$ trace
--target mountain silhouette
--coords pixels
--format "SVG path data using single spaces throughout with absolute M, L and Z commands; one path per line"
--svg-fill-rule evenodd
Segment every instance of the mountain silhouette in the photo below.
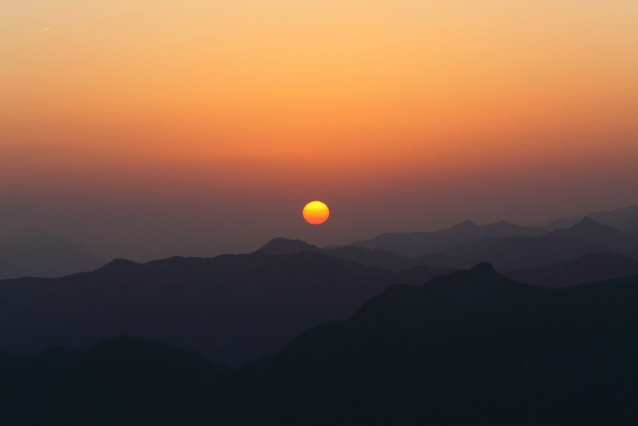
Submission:
M 570 239 L 576 241 L 592 242 L 602 244 L 610 250 L 619 253 L 631 253 L 638 249 L 638 236 L 625 233 L 611 226 L 601 224 L 593 219 L 586 217 L 570 228 L 566 229 L 558 229 L 544 236 L 551 238 L 555 238 Z
M 602 224 L 612 226 L 622 230 L 622 224 L 634 219 L 638 219 L 638 206 L 631 206 L 613 210 L 598 212 L 599 211 L 591 212 L 582 216 L 565 217 L 555 220 L 544 226 L 547 230 L 564 229 L 571 227 L 585 218 L 588 217 Z
M 469 221 L 439 233 L 387 234 L 377 237 L 417 256 L 372 247 L 352 246 L 320 248 L 298 240 L 273 239 L 255 253 L 202 259 L 175 257 L 142 264 L 119 258 L 96 270 L 58 278 L 24 278 L 0 281 L 0 424 L 8 426 L 49 424 L 158 426 L 189 425 L 405 425 L 585 425 L 637 423 L 638 343 L 638 237 L 586 216 L 569 227 L 546 232 L 502 222 L 481 227 Z M 29 250 L 29 238 L 9 240 L 10 250 Z M 473 267 L 455 271 L 430 266 L 445 263 Z
M 52 235 L 40 230 L 28 229 L 10 235 L 0 241 L 0 279 L 20 278 L 29 276 L 36 277 L 59 277 L 75 273 L 94 270 L 105 264 L 102 260 L 85 247 L 73 243 L 61 235 Z
M 314 245 L 309 244 L 303 241 L 283 238 L 279 237 L 271 240 L 259 249 L 261 252 L 272 255 L 276 255 L 297 254 L 306 251 L 317 252 L 321 252 L 320 248 Z
M 350 244 L 369 249 L 380 249 L 400 254 L 404 256 L 416 257 L 440 253 L 460 244 L 476 241 L 489 237 L 496 238 L 519 236 L 537 236 L 545 232 L 542 228 L 518 226 L 505 221 L 479 226 L 470 221 L 466 221 L 444 230 L 432 232 L 390 233 L 382 234 L 370 240 L 360 241 Z
M 472 259 L 476 262 L 484 261 L 492 263 L 500 271 L 535 268 L 575 259 L 589 254 L 602 253 L 615 253 L 633 257 L 638 256 L 638 240 L 637 236 L 624 233 L 612 227 L 600 224 L 589 218 L 585 218 L 570 228 L 566 229 L 558 229 L 539 236 L 533 237 L 489 238 L 457 246 L 445 252 L 445 254 L 468 259 Z
M 637 418 L 635 385 L 638 375 L 634 360 L 638 353 L 635 329 L 638 323 L 638 277 L 558 290 L 553 290 L 521 284 L 498 274 L 487 264 L 434 279 L 421 287 L 394 286 L 369 301 L 348 321 L 324 325 L 308 331 L 287 345 L 274 357 L 263 360 L 234 377 L 245 400 L 254 401 L 253 410 L 241 404 L 235 407 L 239 424 L 376 425 L 429 425 L 598 424 L 602 418 L 615 424 L 632 424 Z
M 560 289 L 550 289 L 522 284 L 497 273 L 493 266 L 483 262 L 472 268 L 438 277 L 421 286 L 394 285 L 367 301 L 351 318 L 313 327 L 288 343 L 277 353 L 235 370 L 219 368 L 200 355 L 157 342 L 123 336 L 106 341 L 83 352 L 59 349 L 31 358 L 0 354 L 0 421 L 7 426 L 27 424 L 104 425 L 279 425 L 451 425 L 560 425 L 635 424 L 638 374 L 635 360 L 638 355 L 638 276 Z
M 638 276 L 638 260 L 617 254 L 609 253 L 594 253 L 561 263 L 535 268 L 507 272 L 505 275 L 520 282 L 549 287 L 566 287 L 581 284 L 632 276 Z
M 371 266 L 374 266 L 397 272 L 420 266 L 428 265 L 427 261 L 427 257 L 414 258 L 400 255 L 392 252 L 376 249 L 371 250 L 355 246 L 348 246 L 328 248 L 321 248 L 311 245 L 299 240 L 291 240 L 283 238 L 274 238 L 258 250 L 267 254 L 293 254 L 308 251 L 322 254 Z M 445 274 L 451 272 L 451 269 L 459 269 L 456 267 L 441 266 L 440 271 L 433 267 L 431 273 L 431 277 Z M 438 264 L 444 263 L 435 258 L 434 262 Z
M 142 264 L 118 259 L 96 271 L 55 279 L 20 279 L 0 282 L 0 350 L 21 354 L 35 354 L 53 345 L 84 349 L 104 339 L 127 334 L 160 340 L 200 352 L 223 364 L 238 365 L 275 351 L 283 344 L 307 328 L 329 321 L 347 318 L 369 298 L 398 282 L 421 284 L 445 271 L 422 266 L 397 273 L 316 253 L 304 252 L 299 254 L 274 256 L 257 253 L 246 255 L 228 255 L 207 259 L 178 257 Z

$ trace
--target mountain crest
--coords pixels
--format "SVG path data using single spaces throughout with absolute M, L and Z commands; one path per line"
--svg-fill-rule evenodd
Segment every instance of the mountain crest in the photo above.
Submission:
M 307 243 L 301 240 L 296 240 L 279 237 L 271 240 L 259 249 L 261 252 L 272 255 L 289 254 L 294 254 L 305 251 L 319 251 L 318 247 Z
M 449 228 L 450 229 L 469 229 L 476 228 L 479 226 L 476 223 L 470 220 L 466 220 L 464 221 L 459 223 Z
M 567 229 L 567 231 L 578 232 L 603 232 L 613 234 L 621 234 L 622 232 L 610 226 L 602 224 L 599 222 L 589 217 L 585 217 L 570 228 Z
M 139 264 L 133 261 L 121 258 L 117 258 L 108 263 L 99 269 L 97 271 L 123 271 L 128 269 L 131 267 L 139 265 Z
M 469 270 L 474 274 L 481 275 L 498 275 L 498 273 L 492 264 L 485 262 L 481 262 Z

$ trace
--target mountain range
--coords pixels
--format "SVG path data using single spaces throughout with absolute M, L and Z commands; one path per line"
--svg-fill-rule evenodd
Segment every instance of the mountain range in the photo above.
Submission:
M 585 215 L 568 217 L 564 217 L 553 221 L 543 226 L 545 229 L 552 230 L 563 228 L 569 228 L 587 217 L 596 221 L 602 224 L 612 226 L 624 231 L 629 231 L 627 224 L 633 222 L 635 225 L 638 220 L 638 206 L 630 206 L 607 211 L 597 211 L 591 212 Z
M 95 271 L 54 279 L 27 278 L 0 282 L 0 350 L 21 354 L 35 354 L 51 346 L 65 346 L 85 349 L 101 340 L 127 334 L 156 339 L 201 352 L 221 364 L 240 365 L 277 350 L 287 341 L 307 328 L 329 321 L 345 319 L 368 299 L 397 283 L 419 285 L 460 268 L 438 268 L 427 265 L 435 255 L 413 258 L 378 249 L 372 250 L 352 246 L 322 249 L 297 240 L 274 239 L 255 253 L 246 255 L 227 255 L 209 259 L 177 257 L 143 264 L 118 259 Z M 616 252 L 631 252 L 637 237 L 585 218 L 571 228 L 529 237 L 487 238 L 455 247 L 440 256 L 470 262 L 491 261 L 509 276 L 531 284 L 556 287 L 634 275 L 637 259 Z
M 322 253 L 329 256 L 346 259 L 369 265 L 397 271 L 418 265 L 427 265 L 440 268 L 453 269 L 464 269 L 481 262 L 489 262 L 501 271 L 535 268 L 569 261 L 589 254 L 606 253 L 620 254 L 629 257 L 638 259 L 638 235 L 623 232 L 613 227 L 601 224 L 586 217 L 567 229 L 557 229 L 553 231 L 545 231 L 535 228 L 525 228 L 503 222 L 496 224 L 479 227 L 469 222 L 465 222 L 440 233 L 384 234 L 365 243 L 372 246 L 380 241 L 392 242 L 391 246 L 398 252 L 377 248 L 365 248 L 354 245 L 332 248 L 320 248 L 298 240 L 290 240 L 279 238 L 272 240 L 259 250 L 269 254 L 299 253 L 306 251 Z M 418 241 L 418 247 L 451 246 L 439 253 L 433 253 L 412 257 L 401 254 L 415 250 Z M 514 235 L 519 231 L 522 235 Z
M 480 226 L 471 221 L 465 221 L 445 230 L 430 232 L 385 233 L 368 240 L 354 242 L 347 245 L 320 248 L 300 241 L 275 238 L 260 249 L 267 254 L 289 254 L 304 251 L 313 251 L 332 256 L 394 271 L 401 271 L 415 266 L 426 265 L 447 269 L 457 269 L 468 268 L 481 261 L 492 261 L 499 270 L 514 268 L 529 268 L 562 261 L 567 258 L 610 249 L 605 245 L 595 247 L 591 244 L 580 247 L 571 247 L 565 242 L 565 256 L 552 256 L 545 254 L 536 261 L 534 251 L 518 260 L 501 262 L 497 253 L 490 257 L 482 257 L 487 245 L 495 245 L 507 238 L 540 236 L 556 230 L 570 228 L 587 218 L 630 234 L 638 234 L 638 205 L 619 209 L 559 219 L 541 227 L 530 227 L 517 225 L 504 221 Z M 28 229 L 0 238 L 0 279 L 27 277 L 60 277 L 80 272 L 92 271 L 107 263 L 88 248 L 74 243 L 62 236 L 35 229 Z M 473 247 L 479 253 L 472 253 L 472 244 L 487 239 L 497 239 L 491 243 L 481 243 Z M 615 251 L 631 256 L 635 256 L 635 250 L 621 250 L 611 247 Z M 529 258 L 531 262 L 525 262 L 524 258 Z M 508 250 L 506 245 L 501 250 Z
M 310 252 L 289 255 L 269 256 L 259 252 L 246 255 L 228 255 L 211 258 L 173 258 L 142 264 L 118 259 L 95 271 L 54 279 L 30 278 L 0 281 L 0 350 L 21 354 L 34 354 L 52 346 L 66 346 L 84 349 L 102 340 L 124 334 L 156 339 L 198 351 L 226 365 L 239 365 L 276 350 L 303 330 L 324 322 L 348 318 L 368 299 L 395 283 L 421 284 L 436 276 L 447 274 L 449 270 L 420 266 L 399 273 Z
M 479 226 L 469 220 L 444 230 L 432 232 L 390 233 L 381 234 L 369 240 L 353 242 L 349 245 L 372 249 L 380 249 L 411 257 L 416 257 L 444 252 L 458 245 L 481 240 L 485 238 L 526 237 L 542 235 L 546 231 L 539 227 L 526 227 L 513 224 L 505 221 Z
M 634 424 L 638 419 L 636 384 L 638 380 L 638 337 L 638 276 L 562 289 L 549 289 L 522 284 L 497 273 L 489 263 L 438 277 L 421 286 L 395 285 L 369 300 L 348 320 L 327 323 L 304 332 L 275 353 L 239 369 L 224 369 L 191 352 L 147 340 L 124 337 L 104 342 L 84 352 L 56 349 L 34 358 L 0 355 L 0 370 L 5 378 L 0 383 L 0 420 L 7 426 L 22 424 L 111 425 L 318 425 L 563 425 Z
M 9 238 L 0 247 L 1 272 L 17 270 L 19 254 L 31 264 L 21 268 L 53 275 L 78 270 L 90 271 L 54 278 L 20 278 L 0 281 L 0 354 L 0 424 L 9 426 L 50 424 L 158 426 L 187 425 L 257 426 L 274 425 L 557 425 L 638 424 L 638 337 L 638 233 L 631 233 L 636 220 L 632 208 L 579 218 L 563 228 L 524 227 L 504 222 L 481 226 L 468 221 L 439 232 L 386 234 L 346 246 L 321 248 L 298 240 L 275 238 L 251 254 L 198 258 L 175 257 L 141 264 L 120 258 L 101 267 L 90 251 L 63 238 L 31 232 Z
M 413 258 L 382 250 L 370 250 L 353 246 L 323 249 L 298 241 L 275 239 L 254 253 L 245 255 L 228 255 L 207 259 L 178 257 L 141 264 L 124 260 L 116 260 L 95 271 L 54 279 L 30 278 L 0 281 L 0 350 L 20 354 L 32 355 L 53 346 L 64 346 L 85 349 L 101 340 L 127 334 L 159 340 L 200 352 L 221 364 L 237 366 L 274 352 L 304 329 L 329 321 L 346 319 L 368 299 L 397 283 L 420 285 L 460 268 L 436 268 L 426 264 L 434 255 Z M 449 258 L 462 259 L 466 262 L 490 260 L 508 276 L 529 284 L 552 287 L 568 286 L 638 274 L 636 259 L 616 252 L 608 247 L 630 252 L 636 237 L 597 223 L 590 219 L 585 219 L 567 230 L 559 230 L 533 237 L 488 238 L 456 247 L 448 251 Z
M 601 224 L 589 218 L 584 219 L 567 229 L 559 229 L 534 237 L 488 238 L 482 240 L 457 246 L 444 253 L 448 255 L 472 259 L 475 263 L 483 261 L 492 263 L 497 269 L 503 271 L 516 269 L 533 268 L 574 259 L 591 253 L 615 253 L 624 255 L 634 258 L 638 258 L 638 235 L 624 233 L 613 227 Z
M 427 259 L 423 257 L 415 258 L 405 256 L 385 250 L 377 249 L 371 250 L 355 246 L 347 246 L 332 248 L 321 248 L 304 242 L 300 240 L 291 240 L 283 238 L 275 238 L 260 248 L 259 251 L 270 255 L 293 254 L 304 252 L 311 252 L 320 253 L 325 255 L 368 265 L 378 267 L 392 271 L 402 271 L 414 267 L 428 264 Z

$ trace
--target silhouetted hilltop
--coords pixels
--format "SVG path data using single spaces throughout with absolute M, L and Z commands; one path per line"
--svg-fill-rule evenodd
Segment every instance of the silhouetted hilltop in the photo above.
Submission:
M 510 271 L 504 274 L 520 282 L 549 287 L 566 287 L 581 284 L 632 276 L 638 276 L 638 260 L 617 254 L 609 253 L 593 253 L 568 261 L 538 268 Z
M 600 243 L 612 251 L 620 253 L 628 253 L 638 249 L 638 236 L 625 233 L 611 226 L 601 224 L 590 218 L 587 217 L 582 220 L 570 228 L 566 229 L 558 229 L 546 235 L 549 238 L 558 238 L 569 239 L 577 241 Z
M 240 364 L 277 350 L 281 345 L 307 328 L 327 321 L 347 318 L 368 299 L 391 285 L 401 282 L 420 284 L 435 276 L 448 272 L 425 267 L 405 271 L 400 274 L 311 252 L 274 256 L 257 253 L 246 255 L 226 255 L 208 259 L 176 257 L 142 264 L 124 260 L 116 260 L 95 271 L 56 279 L 21 279 L 0 282 L 0 323 L 5 325 L 0 334 L 0 350 L 22 354 L 34 354 L 52 346 L 86 348 L 102 339 L 128 334 L 161 340 L 203 353 L 224 364 Z
M 390 233 L 382 234 L 370 240 L 355 242 L 350 245 L 358 246 L 369 249 L 381 249 L 397 253 L 406 256 L 417 257 L 442 252 L 457 245 L 483 239 L 488 237 L 499 238 L 517 236 L 533 236 L 540 235 L 545 232 L 542 228 L 527 227 L 516 225 L 503 221 L 482 226 L 478 226 L 470 221 L 466 221 L 445 230 L 432 232 L 396 233 Z
M 486 303 L 491 305 L 504 295 L 508 295 L 512 292 L 536 291 L 530 287 L 498 274 L 492 265 L 488 263 L 481 263 L 468 270 L 460 270 L 444 276 L 432 279 L 423 287 L 395 286 L 370 301 L 352 318 L 359 319 L 366 317 L 370 319 L 379 316 L 380 311 L 385 312 L 384 319 L 390 318 L 385 314 L 398 315 L 403 315 L 410 312 L 404 308 L 415 301 L 409 303 L 407 299 L 419 300 L 417 310 L 422 310 L 426 308 L 424 304 L 431 305 L 427 307 L 427 313 L 411 312 L 410 315 L 415 315 L 430 320 L 432 314 L 443 315 L 458 313 L 459 310 L 474 309 L 480 306 L 486 307 Z M 387 298 L 387 293 L 394 291 L 401 288 L 400 292 L 407 298 L 394 296 Z M 390 302 L 391 308 L 385 305 Z
M 291 240 L 283 238 L 275 238 L 262 247 L 259 251 L 268 254 L 289 254 L 300 253 L 306 251 L 320 253 L 326 255 L 367 265 L 383 268 L 392 271 L 401 271 L 420 266 L 427 265 L 427 259 L 423 257 L 419 258 L 415 258 L 404 256 L 388 251 L 377 249 L 371 250 L 355 246 L 347 246 L 328 248 L 321 248 L 311 245 L 299 240 Z M 439 275 L 450 272 L 450 269 L 458 269 L 453 267 L 442 266 Z M 432 274 L 436 274 L 436 268 L 432 267 Z
M 59 235 L 52 235 L 43 231 L 28 229 L 8 236 L 0 241 L 0 279 L 7 279 L 31 276 L 40 277 L 58 277 L 75 273 L 93 270 L 101 266 L 104 262 L 100 259 L 87 248 L 73 243 Z
M 545 235 L 550 236 L 557 236 L 571 238 L 579 238 L 592 239 L 609 238 L 613 239 L 623 235 L 623 233 L 617 229 L 610 226 L 604 225 L 588 217 L 586 217 L 566 229 L 557 229 Z
M 279 237 L 271 240 L 258 250 L 262 252 L 271 255 L 296 254 L 305 251 L 318 252 L 321 250 L 316 246 L 312 245 L 300 240 L 293 240 Z
M 622 224 L 628 221 L 638 218 L 638 206 L 630 206 L 608 211 L 596 212 L 592 212 L 582 216 L 565 217 L 555 220 L 544 226 L 546 229 L 553 230 L 562 228 L 563 229 L 571 227 L 586 217 L 588 217 L 602 224 L 612 226 L 622 230 Z

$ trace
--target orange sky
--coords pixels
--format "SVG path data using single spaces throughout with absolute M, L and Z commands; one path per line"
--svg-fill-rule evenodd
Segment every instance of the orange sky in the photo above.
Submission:
M 219 2 L 200 0 L 4 0 L 0 20 L 0 192 L 5 205 L 0 207 L 0 232 L 22 226 L 43 226 L 118 253 L 131 245 L 114 237 L 139 228 L 139 248 L 122 254 L 140 258 L 172 254 L 148 249 L 167 245 L 171 239 L 157 240 L 158 229 L 177 237 L 183 255 L 250 249 L 277 232 L 322 243 L 341 242 L 387 230 L 432 228 L 467 218 L 533 221 L 560 214 L 582 213 L 581 209 L 608 208 L 638 202 L 635 186 L 638 180 L 638 3 L 634 0 L 443 1 L 333 0 L 238 0 Z M 332 207 L 331 227 L 309 231 L 299 223 L 301 206 L 312 199 L 322 199 Z M 236 235 L 226 230 L 241 227 Z

